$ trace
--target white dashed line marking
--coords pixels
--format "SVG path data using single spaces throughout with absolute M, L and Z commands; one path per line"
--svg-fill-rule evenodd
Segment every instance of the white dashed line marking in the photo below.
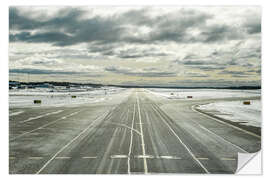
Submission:
M 55 114 L 57 114 L 63 112 L 63 110 L 59 110 L 57 111 L 48 113 L 34 117 L 31 117 L 26 120 L 22 121 L 19 122 L 22 123 L 23 123 L 38 119 L 40 119 L 40 118 Z
M 157 158 L 164 159 L 183 159 L 181 157 L 171 156 L 160 156 Z
M 209 158 L 202 157 L 198 157 L 197 159 L 202 160 L 209 160 Z
M 72 157 L 55 157 L 55 159 L 70 159 Z
M 117 158 L 128 158 L 128 156 L 126 155 L 111 155 L 111 157 L 112 159 Z
M 43 159 L 43 157 L 28 157 L 28 159 L 35 160 Z
M 156 158 L 154 156 L 150 155 L 138 155 L 134 157 L 138 158 L 142 158 L 144 159 L 149 158 L 151 159 Z
M 221 158 L 221 160 L 231 161 L 235 161 L 237 159 L 233 158 Z
M 86 156 L 81 158 L 85 159 L 96 159 L 98 157 L 94 156 Z

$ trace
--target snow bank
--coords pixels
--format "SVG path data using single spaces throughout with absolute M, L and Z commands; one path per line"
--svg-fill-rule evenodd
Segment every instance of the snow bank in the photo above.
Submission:
M 259 127 L 261 127 L 261 100 L 253 100 L 252 102 L 251 100 L 251 105 L 245 105 L 244 106 L 243 101 L 220 102 L 207 104 L 199 106 L 198 108 L 202 110 L 210 113 L 216 116 L 229 120 L 236 122 L 240 122 L 242 124 L 254 126 Z

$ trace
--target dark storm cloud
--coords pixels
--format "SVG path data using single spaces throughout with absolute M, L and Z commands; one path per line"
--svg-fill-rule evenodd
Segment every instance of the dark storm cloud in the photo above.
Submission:
M 261 19 L 260 15 L 254 14 L 255 15 L 251 15 L 247 18 L 245 24 L 244 22 L 244 26 L 249 34 L 254 34 L 261 33 Z
M 134 76 L 149 77 L 175 77 L 177 74 L 174 72 L 168 72 L 159 70 L 155 71 L 135 71 L 128 68 L 122 68 L 114 66 L 110 66 L 112 67 L 106 67 L 105 69 L 106 71 L 121 74 Z M 151 70 L 155 70 L 157 69 L 153 69 Z
M 56 32 L 39 33 L 33 34 L 33 35 L 28 32 L 21 32 L 23 33 L 15 34 L 10 34 L 9 38 L 10 40 L 10 42 L 20 41 L 27 42 L 39 43 L 39 42 L 43 43 L 47 43 L 64 42 L 69 40 L 70 38 L 69 36 L 62 33 Z
M 132 10 L 128 12 L 110 17 L 93 16 L 93 17 L 86 19 L 80 18 L 86 13 L 79 9 L 67 8 L 62 10 L 52 18 L 44 17 L 32 18 L 27 14 L 20 13 L 18 9 L 13 7 L 9 9 L 10 17 L 10 30 L 20 30 L 16 34 L 12 33 L 10 36 L 11 41 L 34 42 L 49 42 L 55 45 L 60 46 L 73 45 L 73 44 L 94 42 L 98 44 L 126 42 L 129 43 L 151 43 L 163 41 L 186 42 L 190 40 L 187 30 L 191 27 L 199 27 L 205 25 L 206 20 L 213 17 L 204 13 L 191 10 L 183 10 L 165 15 L 154 17 L 149 17 L 147 9 L 137 10 Z M 130 33 L 130 29 L 134 30 L 142 25 L 150 28 L 153 30 L 144 37 L 134 37 L 132 33 Z M 34 33 L 27 33 L 27 30 L 39 30 Z
M 217 25 L 213 25 L 209 26 L 202 31 L 199 36 L 199 40 L 201 40 L 206 43 L 210 43 L 222 41 L 227 40 L 236 40 L 241 39 L 245 36 L 244 35 L 240 30 L 239 32 L 239 28 L 240 27 L 236 28 L 232 26 L 224 25 L 215 24 Z
M 11 69 L 10 68 L 9 73 L 14 73 L 29 74 L 61 74 L 65 75 L 80 74 L 80 72 L 63 71 L 48 70 L 40 69 L 32 69 L 25 68 L 21 69 Z

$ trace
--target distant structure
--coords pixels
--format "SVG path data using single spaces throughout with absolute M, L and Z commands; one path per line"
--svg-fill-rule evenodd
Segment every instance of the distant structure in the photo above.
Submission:
M 19 82 L 13 81 L 9 81 L 9 89 L 13 89 L 21 87 L 21 83 Z

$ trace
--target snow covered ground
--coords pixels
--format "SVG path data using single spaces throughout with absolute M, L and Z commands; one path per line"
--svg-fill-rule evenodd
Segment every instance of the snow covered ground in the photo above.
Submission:
M 261 127 L 261 100 L 252 100 L 250 105 L 245 105 L 244 106 L 243 101 L 220 102 L 212 103 L 204 105 L 199 106 L 199 109 L 203 110 L 212 114 L 219 117 L 236 122 L 241 122 L 241 124 L 249 125 L 257 127 Z
M 253 100 L 250 105 L 243 105 L 243 101 L 229 101 L 219 102 L 203 105 L 198 108 L 216 116 L 229 120 L 236 122 L 240 122 L 247 125 L 253 125 L 251 126 L 261 127 L 261 100 Z M 214 99 L 218 98 L 243 97 L 248 97 L 261 96 L 261 90 L 238 90 L 216 89 L 166 89 L 150 88 L 146 91 L 155 95 L 173 100 L 175 99 L 192 100 Z M 187 98 L 187 96 L 192 96 L 192 98 Z
M 126 89 L 121 88 L 117 88 L 108 87 L 104 88 L 94 88 L 90 90 L 72 89 L 68 91 L 66 90 L 58 90 L 47 88 L 24 89 L 17 89 L 9 91 L 9 107 L 30 107 L 51 106 L 62 106 L 79 104 L 90 103 L 94 103 L 106 100 L 111 98 L 110 96 L 114 94 L 119 93 Z M 43 102 L 40 104 L 34 104 L 33 101 L 35 100 L 40 100 Z M 76 96 L 76 98 L 72 98 L 72 96 Z
M 187 96 L 191 96 L 193 97 L 189 100 L 196 99 L 194 100 L 203 99 L 211 99 L 220 98 L 239 97 L 243 97 L 260 96 L 261 94 L 261 90 L 237 90 L 217 89 L 170 89 L 152 88 L 148 88 L 147 91 L 156 95 L 165 97 L 169 99 L 187 99 Z

